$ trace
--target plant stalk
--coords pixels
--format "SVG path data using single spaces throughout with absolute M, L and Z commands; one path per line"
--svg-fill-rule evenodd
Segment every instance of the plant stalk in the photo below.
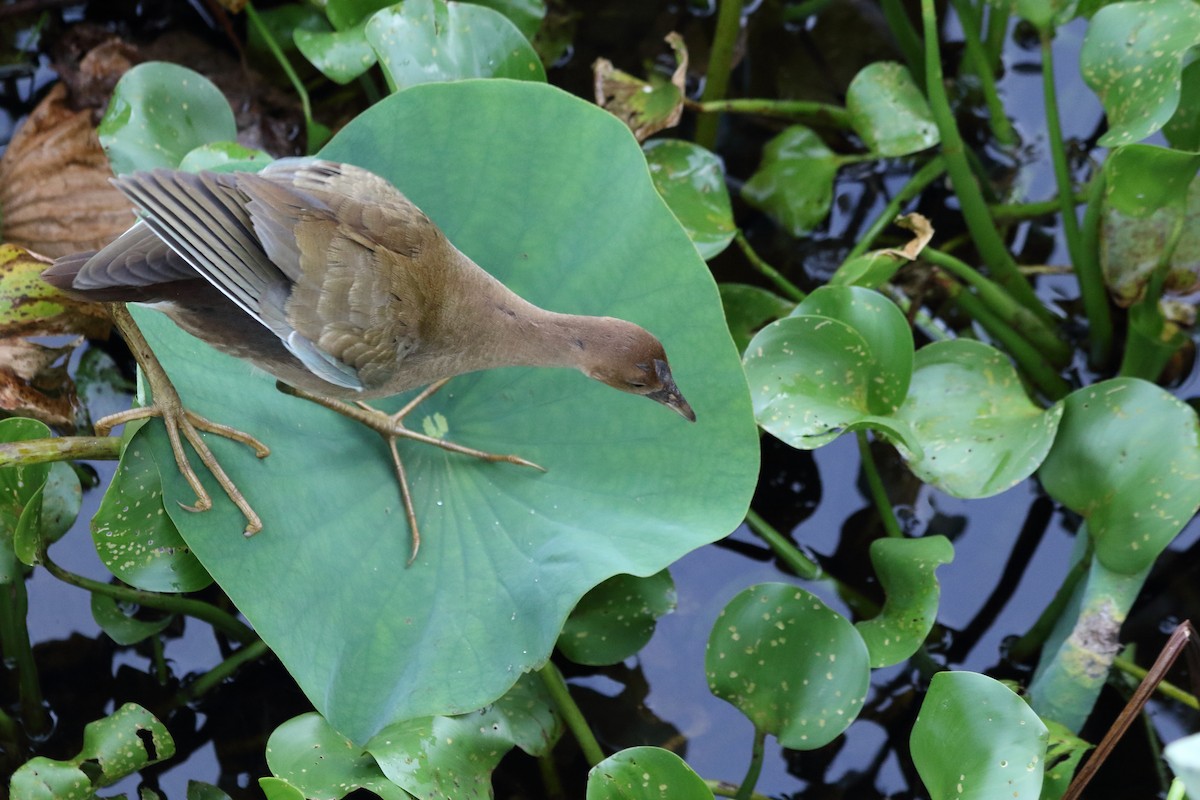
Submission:
M 594 767 L 604 759 L 604 754 L 581 711 L 571 696 L 567 685 L 561 673 L 550 660 L 538 671 L 557 708 L 568 728 L 576 739 L 590 767 Z
M 868 486 L 886 535 L 890 537 L 903 538 L 904 534 L 897 519 L 871 452 L 866 432 L 860 429 L 856 434 L 862 468 L 867 480 Z
M 711 49 L 705 85 L 700 101 L 709 102 L 724 99 L 727 91 L 737 38 L 740 32 L 743 7 L 743 0 L 719 0 L 717 22 Z M 708 150 L 715 150 L 720 120 L 720 114 L 705 114 L 696 121 L 695 142 Z
M 969 0 L 951 0 L 951 4 L 958 16 L 963 30 L 966 53 L 981 84 L 985 103 L 989 111 L 988 120 L 993 135 L 999 143 L 1005 146 L 1014 146 L 1018 140 L 998 93 L 993 67 L 981 41 L 981 23 L 976 9 Z
M 806 556 L 789 540 L 756 512 L 752 509 L 747 509 L 746 522 L 752 530 L 766 542 L 772 551 L 800 577 L 807 580 L 818 580 L 822 575 L 822 568 Z
M 912 199 L 918 196 L 932 183 L 945 173 L 945 161 L 940 155 L 925 163 L 891 199 L 884 209 L 861 236 L 845 257 L 843 264 L 865 254 L 876 239 L 895 219 L 901 212 L 901 208 Z
M 202 696 L 232 676 L 242 665 L 261 658 L 271 652 L 263 641 L 257 640 L 246 644 L 216 666 L 202 675 L 175 695 L 173 702 L 176 707 L 182 706 Z
M 738 230 L 733 239 L 754 268 L 776 286 L 786 297 L 797 302 L 803 301 L 807 295 L 780 272 L 764 260 L 755 252 L 742 232 Z
M 1088 193 L 1080 236 L 1080 247 L 1079 260 L 1074 265 L 1085 313 L 1089 323 L 1089 364 L 1095 370 L 1105 369 L 1112 358 L 1114 335 L 1111 307 L 1099 257 L 1100 237 L 1103 203 L 1107 185 L 1104 170 L 1099 170 L 1092 178 Z
M 121 437 L 92 437 L 58 437 L 6 443 L 0 443 L 0 468 L 66 460 L 119 460 L 121 449 Z
M 805 120 L 818 124 L 847 129 L 851 128 L 849 112 L 845 107 L 813 101 L 746 98 L 695 101 L 685 100 L 685 107 L 702 114 L 736 113 L 776 118 Z
M 760 776 L 764 758 L 766 731 L 756 726 L 752 747 L 752 756 L 745 776 L 734 796 L 735 800 L 749 800 L 754 793 L 754 789 Z

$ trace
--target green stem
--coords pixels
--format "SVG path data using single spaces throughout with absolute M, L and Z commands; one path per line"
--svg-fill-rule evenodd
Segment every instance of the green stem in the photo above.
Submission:
M 821 567 L 806 556 L 789 540 L 752 509 L 747 509 L 746 521 L 750 528 L 766 542 L 774 553 L 800 577 L 809 580 L 818 580 L 822 573 Z
M 704 783 L 712 792 L 715 796 L 732 798 L 736 797 L 739 789 L 740 788 L 727 782 L 710 779 L 705 779 Z M 771 798 L 760 793 L 754 792 L 750 796 L 750 800 L 771 800 Z
M 136 604 L 162 611 L 190 616 L 208 623 L 234 640 L 246 644 L 256 641 L 258 636 L 251 629 L 226 612 L 208 603 L 175 595 L 156 593 L 97 581 L 68 571 L 55 563 L 49 556 L 47 551 L 40 552 L 40 561 L 50 574 L 66 583 L 122 602 Z
M 576 739 L 589 766 L 594 767 L 604 759 L 604 754 L 581 711 L 570 695 L 569 689 L 561 673 L 553 663 L 549 661 L 538 671 L 543 681 L 565 723 Z
M 743 98 L 739 99 L 684 101 L 687 107 L 702 114 L 736 113 L 786 119 L 798 119 L 845 129 L 851 129 L 850 115 L 846 108 L 830 104 L 812 101 Z
M 1040 33 L 1042 62 L 1043 94 L 1048 140 L 1057 187 L 1063 232 L 1068 252 L 1073 265 L 1078 265 L 1082 259 L 1082 248 L 1073 187 L 1059 115 L 1054 70 L 1052 39 L 1053 30 L 1045 30 Z
M 924 87 L 926 83 L 926 75 L 920 38 L 909 17 L 903 0 L 882 0 L 881 4 L 885 19 L 895 39 L 899 49 L 918 85 Z
M 66 460 L 115 460 L 120 458 L 121 444 L 121 437 L 56 437 L 35 440 L 5 443 L 0 443 L 0 468 Z
M 1018 663 L 1028 662 L 1041 650 L 1070 601 L 1077 585 L 1085 576 L 1090 566 L 1090 558 L 1085 556 L 1074 563 L 1052 599 L 1037 620 L 1024 635 L 1017 640 L 1009 650 L 1009 658 Z
M 1100 169 L 1091 181 L 1081 229 L 1079 259 L 1074 265 L 1085 313 L 1089 322 L 1089 365 L 1098 370 L 1105 368 L 1112 358 L 1114 336 L 1112 316 L 1108 293 L 1099 259 L 1100 231 L 1103 215 L 1103 202 L 1107 186 L 1105 173 Z
M 987 58 L 993 72 L 999 71 L 1002 61 L 1002 55 L 1006 42 L 1010 12 L 1000 4 L 988 2 L 988 16 L 987 29 L 985 37 L 985 48 L 987 52 Z
M 860 430 L 856 434 L 862 468 L 866 477 L 869 489 L 885 531 L 889 537 L 903 538 L 904 534 L 898 522 L 872 455 L 866 431 Z
M 173 702 L 175 708 L 184 705 L 202 696 L 229 678 L 244 664 L 262 658 L 271 651 L 262 640 L 256 640 L 242 647 L 212 669 L 202 675 L 175 695 Z
M 565 791 L 552 754 L 548 753 L 537 758 L 539 770 L 543 785 L 545 797 L 549 800 L 561 800 L 566 797 Z
M 306 124 L 309 152 L 314 152 L 325 142 L 312 140 L 328 132 L 324 127 L 314 121 L 310 99 L 306 88 L 283 51 L 251 2 L 245 4 L 245 12 L 250 25 L 255 28 L 292 85 L 300 101 Z
M 1200 700 L 1196 696 L 1165 680 L 1159 682 L 1154 688 L 1165 697 L 1180 703 L 1194 710 L 1200 710 Z M 1140 683 L 1147 675 L 1149 671 L 1123 656 L 1115 656 L 1113 663 L 1113 667 L 1131 676 Z
M 9 561 L 4 571 L 13 578 L 9 583 L 0 587 L 0 653 L 16 672 L 22 725 L 30 735 L 37 738 L 52 731 L 53 724 L 44 705 L 38 670 L 33 654 L 27 625 L 28 599 L 22 569 L 11 549 L 5 548 L 2 557 Z
M 996 140 L 1005 146 L 1011 146 L 1017 143 L 1017 137 L 998 93 L 994 72 L 987 54 L 980 39 L 981 31 L 980 19 L 974 6 L 967 0 L 950 0 L 958 16 L 963 30 L 966 53 L 979 80 L 989 114 L 989 124 Z
M 753 249 L 740 230 L 735 235 L 735 242 L 754 268 L 776 286 L 785 296 L 797 302 L 803 301 L 807 295 L 777 270 L 760 257 Z
M 1017 303 L 1003 288 L 981 275 L 968 264 L 948 254 L 932 248 L 926 248 L 922 253 L 922 259 L 943 269 L 974 289 L 985 306 L 1013 331 L 1036 346 L 1042 358 L 1054 365 L 1063 366 L 1070 362 L 1073 352 L 1069 345 L 1058 337 L 1056 333 L 1025 307 Z
M 844 264 L 864 254 L 886 227 L 891 224 L 900 213 L 902 206 L 919 195 L 945 172 L 945 163 L 941 156 L 937 156 L 924 164 L 889 202 L 851 249 L 844 260 Z
M 749 800 L 752 796 L 761 772 L 765 751 L 765 743 L 766 731 L 756 726 L 752 748 L 752 756 L 745 776 L 737 792 L 734 796 L 735 800 Z
M 719 0 L 718 15 L 710 54 L 705 86 L 701 100 L 707 102 L 724 99 L 727 91 L 736 43 L 741 27 L 743 0 Z M 703 115 L 696 121 L 695 142 L 708 150 L 715 150 L 720 117 L 716 114 Z
M 1055 402 L 1070 393 L 1070 387 L 1054 369 L 1048 364 L 1039 351 L 1009 325 L 996 315 L 977 297 L 948 277 L 944 277 L 937 282 L 963 311 L 978 322 L 1007 349 L 1009 353 L 1042 394 Z
M 945 88 L 938 39 L 938 29 L 933 0 L 921 0 L 922 17 L 925 40 L 925 60 L 928 79 L 927 91 L 932 113 L 938 127 L 947 168 L 968 229 L 981 257 L 991 270 L 995 278 L 1018 301 L 1049 322 L 1054 318 L 1038 299 L 1031 286 L 1019 270 L 992 220 L 980 186 L 973 173 L 966 154 L 966 148 L 957 127 Z
M 1055 197 L 1047 200 L 1016 203 L 993 204 L 989 207 L 992 217 L 999 222 L 1016 222 L 1051 215 L 1059 212 L 1063 205 L 1060 198 Z M 1074 194 L 1070 200 L 1075 203 L 1086 203 L 1086 194 Z

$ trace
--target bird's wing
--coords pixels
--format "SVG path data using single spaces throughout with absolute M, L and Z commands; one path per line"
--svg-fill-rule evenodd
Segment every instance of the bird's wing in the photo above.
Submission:
M 147 287 L 159 284 L 195 279 L 199 276 L 184 260 L 176 255 L 143 221 L 139 221 L 122 235 L 99 251 L 74 254 L 57 259 L 54 265 L 43 273 L 47 279 L 65 289 L 85 294 L 131 287 Z
M 282 308 L 291 290 L 292 280 L 301 273 L 296 264 L 285 259 L 290 254 L 281 250 L 282 259 L 277 262 L 260 239 L 246 205 L 248 198 L 239 187 L 244 173 L 185 172 L 159 170 L 139 172 L 114 179 L 114 185 L 141 210 L 146 226 L 181 260 L 213 285 L 254 320 L 270 329 L 317 377 L 339 386 L 360 390 L 363 385 L 355 371 L 288 323 Z M 330 213 L 318 199 L 308 198 L 294 200 L 312 213 Z
M 290 290 L 286 296 L 273 296 L 262 312 L 266 315 L 280 314 L 281 320 L 339 362 L 354 370 L 366 388 L 380 388 L 394 378 L 397 365 L 420 343 L 421 323 L 426 311 L 427 292 L 413 270 L 414 262 L 408 253 L 396 253 L 361 228 L 363 215 L 355 212 L 353 198 L 341 198 L 341 203 L 329 203 L 280 179 L 279 175 L 242 174 L 237 178 L 254 228 L 272 262 L 289 264 Z M 348 212 L 345 219 L 337 209 Z M 360 200 L 358 206 L 371 205 Z

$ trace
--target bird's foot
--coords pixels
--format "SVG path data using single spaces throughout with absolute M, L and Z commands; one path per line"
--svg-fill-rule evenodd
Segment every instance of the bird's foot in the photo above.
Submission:
M 97 435 L 106 436 L 115 426 L 139 419 L 159 416 L 163 421 L 178 469 L 197 496 L 194 505 L 179 504 L 186 510 L 200 512 L 212 508 L 212 500 L 190 463 L 182 444 L 183 438 L 189 442 L 202 462 L 246 519 L 244 535 L 249 537 L 263 529 L 261 519 L 222 467 L 201 436 L 201 431 L 218 435 L 244 444 L 252 448 L 258 458 L 264 458 L 271 452 L 267 446 L 251 435 L 227 425 L 216 423 L 185 408 L 176 390 L 123 304 L 114 304 L 111 310 L 115 322 L 134 355 L 150 386 L 152 405 L 131 409 L 104 417 L 94 424 Z
M 490 453 L 411 430 L 404 425 L 404 419 L 421 403 L 444 386 L 449 380 L 445 379 L 430 385 L 397 412 L 389 415 L 362 402 L 351 404 L 307 392 L 281 382 L 276 385 L 282 392 L 306 399 L 335 411 L 370 428 L 383 437 L 388 444 L 400 489 L 411 534 L 412 544 L 408 565 L 413 564 L 420 546 L 420 533 L 404 466 L 396 445 L 398 439 L 408 439 L 425 443 L 456 453 L 491 462 L 501 462 L 529 467 L 545 472 L 545 468 L 533 462 L 515 455 Z

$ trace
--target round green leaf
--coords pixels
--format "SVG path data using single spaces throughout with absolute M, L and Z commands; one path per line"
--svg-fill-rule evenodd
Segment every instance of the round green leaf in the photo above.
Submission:
M 91 597 L 91 611 L 94 620 L 109 637 L 119 645 L 131 645 L 155 635 L 163 630 L 170 624 L 172 617 L 168 616 L 152 621 L 140 620 L 126 614 L 121 605 L 112 597 L 94 593 Z
M 730 283 L 723 283 L 718 286 L 727 321 L 736 346 L 739 352 L 744 352 L 755 333 L 765 325 L 790 314 L 797 304 L 764 288 L 746 284 Z
M 228 102 L 217 87 L 198 73 L 178 65 L 162 62 L 147 62 L 135 66 L 123 75 L 115 88 L 107 111 L 97 130 L 114 173 L 120 175 L 139 169 L 176 168 L 190 151 L 206 143 L 236 140 L 237 131 L 234 116 Z
M 304 792 L 282 779 L 271 777 L 258 778 L 259 786 L 267 800 L 307 800 Z
M 188 152 L 179 164 L 179 169 L 192 172 L 207 170 L 220 172 L 241 171 L 257 171 L 271 162 L 273 158 L 266 152 L 244 146 L 236 142 L 225 141 L 205 143 Z
M 675 586 L 669 572 L 665 570 L 646 578 L 623 575 L 614 576 L 587 593 L 569 616 L 558 641 L 558 647 L 566 657 L 579 664 L 606 665 L 618 663 L 638 652 L 651 638 L 658 618 L 673 611 L 676 604 Z
M 895 157 L 907 155 L 927 149 L 939 143 L 940 135 L 927 101 L 906 67 L 896 62 L 880 61 L 866 66 L 855 76 L 847 90 L 846 102 L 851 124 L 869 149 L 880 156 Z
M 749 204 L 764 211 L 794 236 L 802 238 L 825 219 L 832 205 L 833 183 L 841 159 L 825 146 L 817 134 L 806 126 L 796 125 L 786 129 L 766 144 L 759 168 L 743 186 L 742 195 Z
M 867 376 L 867 404 L 870 411 L 877 414 L 891 414 L 896 412 L 908 393 L 913 366 L 913 337 L 908 321 L 895 303 L 878 292 L 855 286 L 823 286 L 813 292 L 793 310 L 792 316 L 814 315 L 838 320 L 848 325 L 861 335 L 870 349 L 871 359 Z
M 150 712 L 135 703 L 126 703 L 107 717 L 88 723 L 84 729 L 84 743 L 77 760 L 95 761 L 102 773 L 96 782 L 101 786 L 106 786 L 149 765 L 171 758 L 175 753 L 175 744 L 165 726 Z
M 755 483 L 759 445 L 743 377 L 709 271 L 651 184 L 640 148 L 621 122 L 592 105 L 540 83 L 488 80 L 422 85 L 386 98 L 345 127 L 321 155 L 362 165 L 392 180 L 466 253 L 524 298 L 555 311 L 621 316 L 646 326 L 663 340 L 679 385 L 699 416 L 693 425 L 647 399 L 620 393 L 568 370 L 514 368 L 460 376 L 426 402 L 409 421 L 418 430 L 439 415 L 453 441 L 493 452 L 518 454 L 548 468 L 545 474 L 505 464 L 488 464 L 419 443 L 400 443 L 423 530 L 418 561 L 406 569 L 410 540 L 388 451 L 376 434 L 333 413 L 275 390 L 274 381 L 245 363 L 221 356 L 185 334 L 154 311 L 133 309 L 186 403 L 197 412 L 258 435 L 274 452 L 262 461 L 241 445 L 207 436 L 210 446 L 264 520 L 264 531 L 245 541 L 242 518 L 201 468 L 216 507 L 200 515 L 179 508 L 195 498 L 178 474 L 160 423 L 153 421 L 142 430 L 164 477 L 164 505 L 192 549 L 334 727 L 360 742 L 396 720 L 469 711 L 500 697 L 523 673 L 544 664 L 569 612 L 589 589 L 615 574 L 653 575 L 694 548 L 721 538 L 741 522 Z M 380 405 L 391 411 L 404 404 L 400 396 Z M 421 141 L 421 147 L 394 147 L 395 141 Z
M 73 764 L 38 756 L 31 759 L 19 767 L 12 776 L 9 787 L 12 797 L 21 800 L 90 800 L 95 797 L 91 781 L 85 773 Z
M 950 541 L 941 535 L 916 539 L 884 538 L 872 542 L 869 553 L 871 561 L 886 596 L 883 608 L 876 617 L 855 624 L 868 649 L 872 668 L 881 668 L 902 662 L 912 656 L 926 639 L 936 619 L 940 593 L 936 575 L 936 567 L 953 561 L 954 551 Z
M 712 800 L 714 795 L 702 779 L 675 753 L 658 747 L 642 746 L 624 749 L 610 756 L 589 771 L 586 795 L 587 800 Z
M 43 491 L 42 504 L 42 534 L 48 542 L 57 541 L 72 527 L 78 515 L 82 501 L 82 489 L 79 477 L 73 468 L 65 462 L 53 462 Z
M 913 762 L 932 800 L 994 800 L 998 798 L 1037 798 L 1042 785 L 1048 730 L 1024 701 L 1000 682 L 975 672 L 938 672 L 933 678 L 913 728 L 910 743 Z
M 212 583 L 212 578 L 192 553 L 164 508 L 163 493 L 158 467 L 148 451 L 145 438 L 133 437 L 125 447 L 113 478 L 91 523 L 93 541 L 100 559 L 111 572 L 129 585 L 149 591 L 180 592 L 198 591 Z M 176 469 L 172 460 L 170 469 Z
M 1200 507 L 1200 425 L 1192 408 L 1150 382 L 1119 377 L 1075 391 L 1065 399 L 1063 417 L 1054 443 L 1039 473 L 1043 485 L 1054 498 L 1086 518 L 1099 560 L 1110 570 L 1128 575 L 1148 568 Z
M 1163 129 L 1163 134 L 1173 148 L 1192 151 L 1200 150 L 1200 60 L 1194 60 L 1183 69 L 1181 80 L 1181 95 L 1177 112 L 1166 124 Z
M 393 0 L 325 0 L 324 4 L 325 12 L 330 23 L 337 31 L 346 30 L 365 22 L 373 14 L 383 9 L 396 4 Z
M 467 0 L 475 4 L 488 7 L 502 14 L 512 22 L 525 37 L 531 41 L 537 33 L 546 14 L 546 5 L 544 0 Z
M 1178 108 L 1181 91 L 1181 73 L 1192 49 L 1200 39 L 1200 7 L 1192 0 L 1134 0 L 1105 6 L 1092 17 L 1080 52 L 1080 64 L 1084 80 L 1101 98 L 1109 123 L 1109 130 L 1097 141 L 1101 147 L 1111 147 L 1144 139 L 1163 127 Z
M 273 785 L 271 791 L 288 800 L 293 796 L 289 788 L 300 790 L 302 797 L 314 800 L 338 800 L 356 789 L 367 789 L 386 800 L 408 800 L 410 794 L 388 781 L 373 757 L 336 731 L 318 713 L 307 713 L 283 723 L 269 736 L 265 754 L 268 766 L 275 777 L 284 782 L 283 786 Z
M 351 28 L 335 31 L 315 31 L 296 29 L 294 33 L 295 44 L 303 55 L 328 78 L 340 84 L 346 84 L 363 74 L 377 62 L 377 55 L 366 38 L 366 20 Z
M 1200 797 L 1200 734 L 1193 734 L 1176 740 L 1168 744 L 1164 749 L 1163 754 L 1173 771 L 1182 781 L 1189 796 L 1194 797 Z
M 510 21 L 497 11 L 477 5 L 439 0 L 406 0 L 402 3 L 372 15 L 366 26 L 366 37 L 395 89 L 431 82 L 460 80 L 465 78 L 492 77 L 544 82 L 546 77 L 541 61 L 530 43 Z
M 1188 191 L 1200 168 L 1200 154 L 1147 145 L 1134 144 L 1115 149 L 1104 164 L 1105 180 L 1104 206 L 1106 211 L 1114 211 L 1134 217 L 1146 217 L 1161 209 L 1183 209 L 1187 202 Z
M 655 187 L 682 225 L 704 259 L 711 259 L 724 250 L 733 239 L 737 229 L 733 220 L 731 206 L 721 162 L 712 152 L 691 142 L 672 139 L 655 139 L 644 143 L 643 148 Z
M 783 583 L 763 583 L 742 591 L 721 611 L 707 644 L 705 667 L 711 692 L 738 708 L 758 729 L 774 734 L 782 746 L 802 750 L 813 750 L 828 744 L 849 726 L 861 709 L 869 683 L 868 649 L 854 626 L 807 591 Z
M 1044 411 L 1030 401 L 1010 360 L 995 348 L 975 340 L 961 339 L 930 344 L 918 351 L 908 398 L 896 415 L 910 425 L 923 450 L 923 457 L 907 458 L 910 468 L 920 479 L 958 497 L 986 497 L 1002 492 L 1030 476 L 1042 463 L 1051 447 L 1063 413 L 1061 404 Z

